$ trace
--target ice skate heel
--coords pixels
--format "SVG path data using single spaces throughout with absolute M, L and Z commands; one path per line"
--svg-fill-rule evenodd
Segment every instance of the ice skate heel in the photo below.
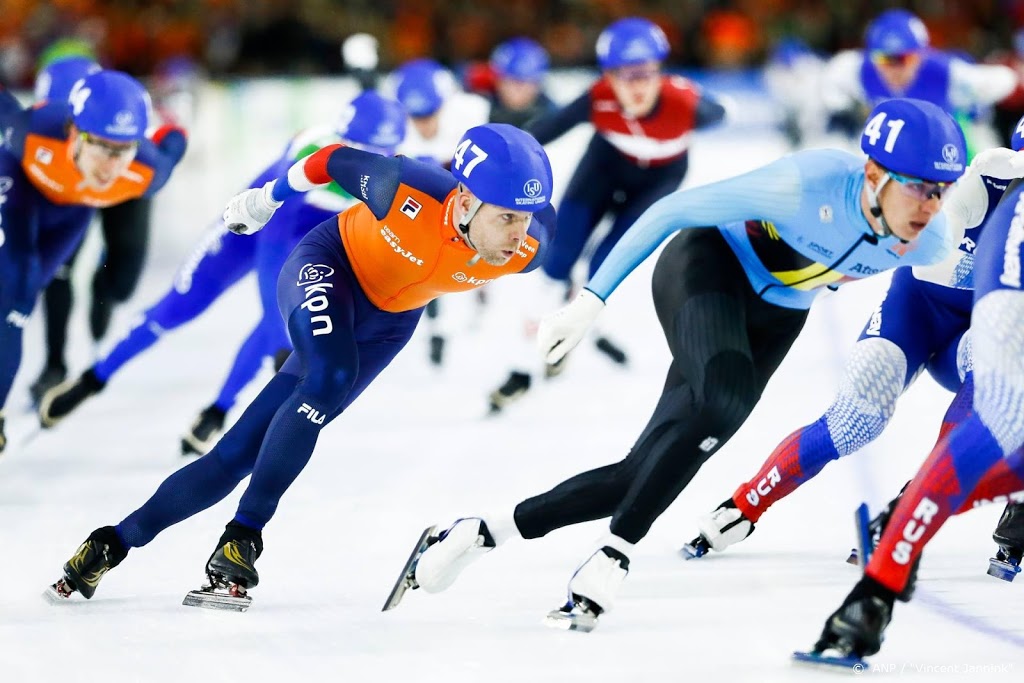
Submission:
M 1020 549 L 1008 548 L 1000 547 L 997 551 L 995 557 L 990 558 L 987 574 L 994 577 L 1011 583 L 1021 571 L 1021 563 L 1022 553 Z
M 629 571 L 629 559 L 625 554 L 609 546 L 603 546 L 592 555 L 577 569 L 569 583 L 569 592 L 568 599 L 562 607 L 547 614 L 543 623 L 549 627 L 582 632 L 590 632 L 596 628 L 599 616 L 613 608 L 618 590 Z
M 190 591 L 185 597 L 182 604 L 186 606 L 225 611 L 246 612 L 252 602 L 252 598 L 248 596 L 245 588 L 237 584 L 224 584 L 211 578 L 208 584 L 197 590 Z
M 552 628 L 587 633 L 592 631 L 597 627 L 598 619 L 602 611 L 598 606 L 594 605 L 584 598 L 573 596 L 573 598 L 560 608 L 549 612 L 544 619 L 544 625 Z
M 43 593 L 43 597 L 52 604 L 62 604 L 72 596 L 76 589 L 70 586 L 63 577 L 56 582 L 45 589 Z
M 206 564 L 208 583 L 199 589 L 191 591 L 185 596 L 182 605 L 210 609 L 245 612 L 253 602 L 246 592 L 260 583 L 254 564 L 263 551 L 261 532 L 232 521 L 227 526 L 215 550 Z
M 992 537 L 998 547 L 996 556 L 990 559 L 990 565 L 987 573 L 991 576 L 1010 582 L 1021 570 L 1021 560 L 1024 553 L 1024 503 L 1009 503 L 1004 510 L 997 525 Z
M 679 552 L 684 560 L 698 559 L 705 556 L 711 550 L 711 546 L 703 536 L 698 536 L 690 542 L 683 545 Z
M 433 535 L 437 525 L 432 525 L 423 530 L 392 589 L 383 606 L 381 611 L 389 611 L 399 604 L 407 591 L 418 587 L 415 580 L 415 571 L 417 563 L 428 547 L 438 541 L 438 537 Z
M 61 602 L 70 598 L 73 593 L 78 592 L 86 599 L 90 599 L 94 595 L 100 581 L 107 572 L 118 565 L 127 556 L 127 550 L 118 537 L 114 527 L 108 526 L 95 530 L 80 546 L 74 555 L 63 565 L 63 576 L 44 592 L 44 596 L 52 602 Z
M 712 549 L 721 552 L 728 547 L 745 539 L 754 531 L 755 525 L 747 519 L 730 497 L 713 511 L 698 518 L 697 523 L 699 534 L 693 541 L 684 545 L 680 550 L 680 555 L 686 560 L 698 559 L 705 556 Z

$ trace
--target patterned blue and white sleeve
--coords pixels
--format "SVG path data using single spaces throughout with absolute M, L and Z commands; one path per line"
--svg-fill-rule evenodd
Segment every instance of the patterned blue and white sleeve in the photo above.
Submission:
M 674 192 L 655 203 L 637 219 L 612 250 L 586 287 L 605 301 L 618 285 L 668 237 L 681 229 L 714 226 L 750 219 L 761 219 L 784 222 L 795 217 L 800 208 L 802 199 L 802 183 L 800 166 L 793 156 L 788 156 L 745 174 L 703 186 Z

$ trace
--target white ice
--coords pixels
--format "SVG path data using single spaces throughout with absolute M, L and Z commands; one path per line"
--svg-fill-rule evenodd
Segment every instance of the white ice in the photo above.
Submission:
M 858 570 L 843 562 L 854 542 L 852 511 L 864 499 L 876 510 L 912 475 L 931 447 L 949 395 L 924 377 L 908 392 L 887 434 L 864 452 L 837 463 L 766 515 L 752 538 L 720 555 L 684 564 L 676 550 L 695 535 L 694 518 L 718 504 L 755 471 L 781 437 L 817 417 L 830 401 L 845 355 L 887 283 L 881 277 L 820 297 L 804 332 L 741 432 L 708 463 L 638 547 L 617 608 L 589 635 L 551 631 L 540 624 L 544 614 L 562 602 L 567 579 L 608 523 L 601 521 L 555 532 L 538 541 L 509 543 L 474 566 L 448 591 L 437 596 L 410 593 L 396 611 L 380 613 L 381 604 L 422 527 L 485 511 L 502 511 L 575 473 L 619 460 L 639 433 L 661 389 L 668 356 L 649 297 L 651 260 L 625 282 L 606 311 L 608 327 L 631 355 L 628 371 L 610 365 L 587 343 L 574 353 L 563 377 L 542 383 L 502 418 L 484 418 L 486 394 L 502 382 L 521 324 L 514 314 L 534 283 L 510 277 L 492 290 L 492 306 L 476 321 L 471 299 L 450 300 L 455 335 L 443 371 L 427 366 L 426 339 L 421 334 L 348 412 L 325 430 L 311 462 L 287 494 L 266 533 L 252 609 L 243 615 L 181 607 L 183 595 L 200 584 L 206 560 L 240 493 L 164 533 L 106 577 L 94 598 L 51 607 L 39 596 L 80 542 L 97 526 L 116 523 L 146 499 L 166 476 L 183 464 L 176 439 L 214 394 L 257 311 L 254 284 L 246 280 L 195 323 L 173 334 L 114 378 L 106 391 L 57 428 L 22 446 L 33 419 L 25 411 L 28 384 L 42 364 L 39 314 L 26 334 L 26 355 L 7 413 L 12 445 L 0 462 L 0 681 L 567 681 L 812 681 L 830 674 L 791 665 L 789 653 L 812 646 L 825 619 L 856 581 Z M 882 652 L 870 660 L 874 672 L 915 681 L 994 680 L 1001 672 L 1020 675 L 1024 643 L 1019 611 L 1024 578 L 1010 585 L 985 575 L 998 505 L 951 520 L 927 549 L 915 602 L 898 606 Z M 183 250 L 254 166 L 249 160 L 264 149 L 226 156 L 197 150 L 159 203 L 150 268 L 134 301 L 118 314 L 120 325 L 162 293 Z M 760 164 L 785 151 L 775 137 L 716 134 L 696 139 L 688 184 L 698 184 Z M 73 372 L 90 362 L 83 306 L 74 316 Z M 583 131 L 552 151 L 562 184 L 586 135 Z

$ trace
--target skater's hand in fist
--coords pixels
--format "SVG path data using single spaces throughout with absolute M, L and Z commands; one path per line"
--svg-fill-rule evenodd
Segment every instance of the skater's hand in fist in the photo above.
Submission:
M 1007 148 L 998 147 L 986 150 L 976 155 L 968 169 L 980 175 L 1006 180 L 1024 177 L 1024 152 L 1016 152 Z
M 599 297 L 588 289 L 584 288 L 572 302 L 541 320 L 537 334 L 538 348 L 548 364 L 555 364 L 577 345 L 605 305 Z
M 233 197 L 228 203 L 223 214 L 223 220 L 228 229 L 237 234 L 248 235 L 260 231 L 271 218 L 276 210 L 283 202 L 272 199 L 272 191 L 276 181 L 271 181 L 262 187 L 249 189 Z

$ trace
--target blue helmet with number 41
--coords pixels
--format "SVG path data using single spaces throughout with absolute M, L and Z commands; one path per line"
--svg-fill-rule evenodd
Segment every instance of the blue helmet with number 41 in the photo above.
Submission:
M 451 174 L 481 201 L 506 208 L 536 213 L 550 204 L 553 184 L 550 162 L 542 146 L 534 137 L 520 129 L 508 124 L 489 123 L 471 128 L 464 134 L 455 151 L 451 165 Z
M 934 182 L 954 183 L 964 172 L 967 160 L 966 144 L 962 130 L 951 115 L 936 105 L 920 99 L 897 98 L 880 102 L 871 112 L 861 138 L 861 148 L 868 157 L 886 169 L 902 175 Z

